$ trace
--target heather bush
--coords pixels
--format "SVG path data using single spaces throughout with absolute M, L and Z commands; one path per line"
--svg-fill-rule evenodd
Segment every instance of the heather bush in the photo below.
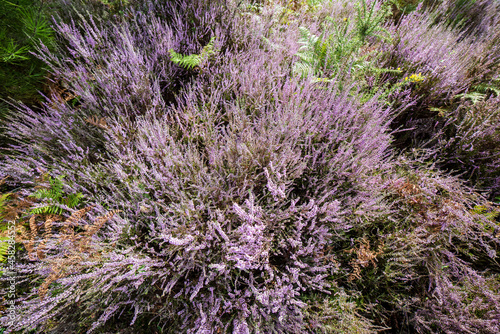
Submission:
M 500 132 L 498 126 L 500 114 L 498 97 L 492 97 L 484 101 L 480 101 L 474 104 L 470 101 L 465 100 L 453 111 L 441 110 L 447 120 L 441 131 L 435 135 L 434 141 L 430 142 L 437 148 L 437 153 L 442 165 L 457 172 L 466 172 L 465 177 L 478 187 L 489 191 L 492 199 L 500 194 L 500 181 L 498 171 L 498 145 Z
M 74 94 L 82 98 L 78 107 L 60 103 L 45 105 L 46 113 L 36 114 L 25 108 L 19 110 L 19 119 L 32 121 L 30 128 L 15 120 L 13 127 L 20 139 L 38 142 L 38 148 L 28 143 L 18 146 L 17 151 L 28 150 L 33 158 L 24 161 L 18 157 L 9 162 L 9 172 L 28 181 L 33 172 L 50 168 L 54 175 L 66 175 L 65 185 L 86 194 L 97 194 L 96 205 L 122 208 L 125 219 L 102 240 L 118 240 L 118 248 L 102 254 L 104 263 L 93 270 L 82 263 L 83 272 L 67 269 L 73 276 L 60 279 L 66 288 L 63 294 L 49 289 L 50 298 L 40 304 L 36 292 L 23 298 L 26 311 L 33 315 L 17 326 L 39 326 L 50 317 L 66 319 L 53 326 L 66 326 L 103 307 L 102 294 L 107 291 L 113 300 L 92 324 L 91 329 L 102 324 L 117 311 L 134 308 L 137 317 L 141 310 L 159 306 L 156 315 L 161 324 L 174 322 L 187 331 L 247 328 L 266 332 L 273 328 L 280 332 L 301 332 L 307 324 L 301 310 L 308 304 L 300 300 L 300 291 L 328 294 L 331 283 L 326 278 L 335 271 L 335 263 L 318 254 L 331 242 L 329 225 L 337 222 L 339 233 L 349 227 L 342 219 L 342 201 L 348 207 L 360 206 L 369 194 L 361 180 L 385 165 L 384 153 L 391 141 L 386 128 L 388 111 L 378 106 L 376 99 L 361 106 L 348 92 L 318 91 L 315 85 L 278 76 L 284 65 L 279 51 L 272 54 L 254 49 L 239 53 L 237 63 L 230 57 L 219 60 L 218 68 L 207 68 L 168 108 L 163 100 L 141 108 L 141 103 L 160 91 L 157 85 L 145 85 L 139 90 L 130 89 L 126 97 L 134 102 L 120 101 L 118 94 L 122 76 L 96 73 L 94 87 L 88 88 L 89 76 L 81 66 L 71 79 Z M 68 131 L 78 118 L 81 125 L 98 102 L 107 121 L 92 132 L 78 129 L 73 133 Z M 127 73 L 138 57 L 131 44 L 126 50 L 129 63 L 104 61 L 102 66 L 118 73 Z M 92 53 L 80 42 L 79 32 L 69 35 L 69 26 L 60 25 L 59 30 L 72 38 L 74 58 Z M 118 43 L 105 34 L 92 33 L 107 42 L 103 46 L 130 45 L 131 37 L 122 25 Z M 82 159 L 93 147 L 78 149 L 76 145 L 93 145 L 104 142 L 100 159 L 93 161 Z M 26 266 L 25 272 L 34 271 L 44 279 L 51 269 L 42 263 Z M 68 306 L 76 304 L 80 298 L 87 301 L 79 314 L 67 313 Z M 66 255 L 46 241 L 45 247 L 53 251 L 50 264 Z M 50 131 L 51 123 L 57 121 L 65 123 L 66 135 Z M 96 96 L 109 96 L 114 113 L 105 114 L 104 101 Z M 134 78 L 138 80 L 148 63 L 137 61 Z M 90 284 L 101 289 L 81 289 L 81 295 L 72 289 Z M 121 260 L 119 254 L 126 249 L 133 252 Z M 119 47 L 100 56 L 121 52 Z M 128 276 L 134 288 L 124 285 Z M 165 56 L 164 66 L 174 67 Z M 155 291 L 138 293 L 153 286 Z M 45 122 L 33 127 L 42 116 Z M 122 280 L 113 279 L 118 275 L 125 275 Z M 58 141 L 45 137 L 60 136 Z M 81 133 L 82 138 L 77 141 L 74 136 Z M 298 226 L 294 223 L 297 219 L 304 222 Z
M 55 26 L 61 45 L 55 53 L 42 46 L 38 54 L 50 67 L 54 81 L 68 89 L 69 99 L 53 91 L 39 110 L 19 103 L 9 119 L 8 135 L 16 141 L 0 166 L 10 185 L 22 187 L 15 195 L 26 200 L 38 197 L 42 202 L 31 205 L 19 219 L 18 243 L 24 246 L 13 274 L 21 288 L 13 324 L 5 314 L 0 321 L 8 330 L 63 333 L 134 331 L 140 333 L 375 333 L 379 331 L 430 333 L 498 333 L 500 308 L 497 222 L 489 212 L 491 205 L 457 178 L 440 171 L 435 156 L 478 161 L 480 154 L 468 155 L 466 144 L 487 147 L 496 137 L 494 97 L 472 105 L 464 95 L 457 110 L 451 109 L 427 148 L 402 154 L 395 149 L 393 126 L 403 118 L 426 105 L 442 110 L 460 94 L 467 94 L 474 84 L 465 48 L 468 42 L 494 49 L 489 40 L 457 41 L 459 35 L 415 12 L 402 17 L 398 30 L 386 18 L 379 1 L 363 1 L 357 6 L 340 1 L 296 3 L 243 3 L 199 1 L 112 2 L 115 18 L 104 17 L 101 0 L 96 4 L 78 3 L 70 14 L 60 16 Z M 440 63 L 432 55 L 432 51 L 454 68 L 437 74 L 430 85 L 430 67 Z M 494 179 L 495 159 L 491 155 L 481 175 Z M 310 70 L 298 76 L 296 68 L 311 56 Z M 422 27 L 418 39 L 410 35 L 410 28 L 418 22 Z M 359 25 L 373 15 L 373 27 L 367 30 Z M 482 65 L 496 61 L 476 51 Z M 341 57 L 350 46 L 355 57 L 342 61 Z M 339 39 L 333 27 L 341 27 L 348 38 Z M 386 29 L 395 40 L 374 35 Z M 43 209 L 51 205 L 60 208 L 56 215 Z M 452 150 L 455 141 L 461 144 L 462 150 Z M 366 68 L 349 71 L 357 64 Z M 381 55 L 370 55 L 378 47 Z
M 34 316 L 20 325 L 38 325 L 50 315 L 76 320 L 56 305 L 75 303 L 80 298 L 88 300 L 89 312 L 98 308 L 101 293 L 108 290 L 114 301 L 92 326 L 104 323 L 109 316 L 130 306 L 136 310 L 159 307 L 156 314 L 160 323 L 180 323 L 188 331 L 247 328 L 268 332 L 273 328 L 279 332 L 302 332 L 307 324 L 301 310 L 308 304 L 300 300 L 301 291 L 329 294 L 332 283 L 325 279 L 336 271 L 335 262 L 327 259 L 335 254 L 320 254 L 331 242 L 332 231 L 339 233 L 349 228 L 343 212 L 350 207 L 361 206 L 370 196 L 360 179 L 384 166 L 383 154 L 390 142 L 385 130 L 387 111 L 378 107 L 376 101 L 361 107 L 345 93 L 341 95 L 317 92 L 313 87 L 298 86 L 296 82 L 283 83 L 266 99 L 269 71 L 263 64 L 269 57 L 252 52 L 253 61 L 229 64 L 223 73 L 249 73 L 228 78 L 216 84 L 229 90 L 216 89 L 214 80 L 207 80 L 209 87 L 197 84 L 185 92 L 181 103 L 160 118 L 151 112 L 137 120 L 137 138 L 125 144 L 117 138 L 114 143 L 107 142 L 115 159 L 100 164 L 100 171 L 107 179 L 103 184 L 109 191 L 99 190 L 103 197 L 98 202 L 121 207 L 125 219 L 119 229 L 108 237 L 119 241 L 120 248 L 134 250 L 123 261 L 115 260 L 107 272 L 91 270 L 69 279 L 74 287 L 83 284 L 103 285 L 98 294 L 84 289 L 81 297 L 75 292 L 58 295 L 42 308 L 37 297 L 26 300 L 26 311 Z M 112 277 L 118 275 L 128 275 L 137 288 L 120 288 Z M 133 257 L 142 265 L 143 273 L 137 276 L 137 269 L 128 269 Z M 154 289 L 139 299 L 135 293 L 154 284 Z M 262 69 L 262 75 L 242 70 L 241 66 Z M 212 101 L 222 96 L 231 98 L 218 106 Z M 84 187 L 86 177 L 80 174 L 79 187 Z M 217 80 L 218 74 L 205 74 Z M 117 250 L 108 254 L 117 257 Z M 85 313 L 82 307 L 79 318 Z M 125 284 L 125 277 L 118 284 Z
M 400 171 L 393 174 L 388 189 L 395 197 L 392 202 L 398 209 L 390 219 L 398 219 L 399 225 L 392 229 L 379 229 L 384 245 L 384 252 L 378 266 L 383 268 L 384 275 L 375 276 L 373 284 L 364 288 L 364 294 L 380 301 L 376 308 L 393 303 L 389 309 L 399 315 L 396 323 L 388 323 L 393 327 L 401 331 L 432 332 L 475 332 L 493 333 L 499 330 L 498 315 L 498 286 L 494 284 L 499 273 L 495 258 L 498 254 L 498 235 L 490 232 L 497 227 L 496 223 L 471 210 L 473 204 L 483 200 L 475 195 L 457 181 L 439 174 L 431 169 L 414 166 L 412 171 L 406 159 L 398 159 L 396 167 Z M 455 291 L 468 291 L 464 294 L 454 295 Z M 365 285 L 369 280 L 363 279 L 361 284 Z
M 446 26 L 459 31 L 468 35 L 472 35 L 476 36 L 485 33 L 490 25 L 497 20 L 497 15 L 500 8 L 498 2 L 493 0 L 474 0 L 470 1 L 466 0 L 424 0 L 424 6 L 431 9 L 433 18 L 436 23 L 443 22 Z
M 495 125 L 490 126 L 481 122 L 486 116 L 477 109 L 483 103 L 488 104 L 488 113 L 495 117 L 494 99 L 490 102 L 485 102 L 498 96 L 498 72 L 499 54 L 497 45 L 499 28 L 496 18 L 492 17 L 483 23 L 475 35 L 465 31 L 459 33 L 447 26 L 443 20 L 436 22 L 427 11 L 412 13 L 403 17 L 398 25 L 388 29 L 394 37 L 394 43 L 380 59 L 384 67 L 401 69 L 401 74 L 390 73 L 385 79 L 395 85 L 404 80 L 410 83 L 405 85 L 411 89 L 410 95 L 418 99 L 414 105 L 398 115 L 391 128 L 407 128 L 413 131 L 400 132 L 396 137 L 396 146 L 402 148 L 424 146 L 432 148 L 437 152 L 432 158 L 441 160 L 440 167 L 446 170 L 454 170 L 463 174 L 464 179 L 472 179 L 471 183 L 491 192 L 491 197 L 498 193 L 495 166 L 495 155 L 496 139 L 490 135 L 496 132 Z M 465 154 L 465 141 L 461 146 L 455 146 L 459 139 L 461 131 L 469 131 L 467 140 L 480 137 L 482 142 L 475 150 L 469 145 L 469 152 Z M 469 113 L 464 117 L 465 104 L 464 99 L 478 105 L 474 107 L 478 114 Z M 453 160 L 451 151 L 457 151 L 457 160 Z M 490 10 L 495 13 L 498 9 L 491 4 Z M 389 98 L 397 105 L 397 99 Z M 469 160 L 471 156 L 479 160 Z
M 60 23 L 58 27 L 61 36 L 66 38 L 69 47 L 65 52 L 67 58 L 45 51 L 44 58 L 53 70 L 54 81 L 67 86 L 73 98 L 70 102 L 53 93 L 43 105 L 44 110 L 40 111 L 25 107 L 10 118 L 15 128 L 10 137 L 20 141 L 28 132 L 41 150 L 29 146 L 16 148 L 20 153 L 31 156 L 35 161 L 39 158 L 52 160 L 57 159 L 70 168 L 77 170 L 82 165 L 91 166 L 97 162 L 106 159 L 105 136 L 100 129 L 113 120 L 120 124 L 119 133 L 114 134 L 123 139 L 135 131 L 133 121 L 140 115 L 149 112 L 162 112 L 166 105 L 174 102 L 175 94 L 197 73 L 185 69 L 172 62 L 169 50 L 173 49 L 184 53 L 195 53 L 203 48 L 202 40 L 207 33 L 202 26 L 198 26 L 200 34 L 188 27 L 184 30 L 177 31 L 156 18 L 148 21 L 147 15 L 137 12 L 134 21 L 110 26 L 109 31 L 106 30 L 108 22 L 80 21 L 85 34 L 73 24 Z M 183 27 L 182 14 L 174 11 L 169 17 L 177 20 L 175 25 Z M 206 24 L 207 30 L 210 26 L 217 27 L 212 16 L 198 18 Z M 211 36 L 223 36 L 223 31 L 217 30 L 212 32 Z M 26 173 L 22 168 L 13 173 Z M 166 11 L 176 9 L 168 7 Z M 65 174 L 56 172 L 56 176 Z M 23 117 L 23 121 L 15 121 Z
M 386 68 L 401 68 L 401 74 L 394 80 L 401 80 L 414 74 L 419 74 L 426 79 L 413 85 L 412 93 L 420 99 L 420 104 L 424 107 L 419 107 L 424 113 L 425 106 L 437 102 L 445 101 L 466 90 L 474 79 L 467 76 L 467 71 L 472 61 L 472 54 L 468 43 L 457 43 L 458 36 L 453 32 L 448 30 L 441 25 L 433 26 L 424 12 L 414 12 L 402 18 L 399 24 L 389 27 L 393 38 L 392 46 L 389 44 L 385 59 L 381 60 Z
M 458 33 L 446 27 L 443 23 L 435 24 L 426 12 L 416 11 L 403 17 L 399 24 L 388 28 L 393 38 L 393 43 L 382 47 L 384 54 L 378 60 L 384 68 L 399 68 L 401 73 L 390 73 L 385 79 L 395 85 L 416 75 L 419 80 L 410 80 L 411 95 L 417 99 L 413 107 L 398 115 L 393 124 L 392 128 L 413 128 L 412 132 L 402 132 L 397 137 L 397 146 L 401 147 L 412 146 L 418 146 L 432 138 L 440 131 L 446 121 L 442 116 L 441 109 L 448 109 L 452 110 L 457 107 L 461 96 L 467 96 L 473 98 L 484 98 L 497 90 L 496 86 L 497 68 L 499 60 L 499 55 L 496 41 L 498 37 L 498 24 L 492 25 L 489 30 L 479 37 L 468 37 L 463 33 Z M 398 104 L 397 100 L 393 99 L 393 103 Z

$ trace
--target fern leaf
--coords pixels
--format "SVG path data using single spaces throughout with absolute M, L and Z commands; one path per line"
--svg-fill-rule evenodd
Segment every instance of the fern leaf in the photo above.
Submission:
M 83 196 L 83 194 L 79 193 L 75 194 L 72 194 L 67 197 L 64 201 L 67 207 L 73 208 L 77 206 L 79 204 L 80 200 Z
M 478 92 L 483 93 L 487 93 L 488 91 L 492 91 L 497 97 L 500 96 L 500 88 L 490 85 L 482 84 L 480 84 L 474 87 Z
M 50 197 L 50 193 L 48 189 L 38 189 L 36 192 L 31 195 L 31 196 L 36 198 L 39 199 L 49 198 Z
M 207 59 L 207 58 L 215 53 L 214 47 L 215 37 L 212 37 L 209 42 L 203 49 L 200 55 L 201 61 L 203 61 Z
M 7 237 L 0 237 L 0 262 L 5 262 L 5 261 L 7 257 L 7 253 L 9 246 L 8 242 L 9 238 Z
M 314 69 L 310 64 L 303 62 L 296 62 L 293 67 L 293 71 L 295 75 L 298 75 L 304 78 L 305 77 L 307 77 Z
M 4 193 L 6 194 L 1 194 L 0 197 L 0 211 L 1 213 L 4 203 L 5 201 L 6 203 L 7 198 L 13 194 L 9 193 Z
M 187 69 L 191 69 L 197 66 L 201 63 L 201 56 L 196 54 L 185 56 L 181 54 L 177 53 L 171 49 L 170 48 L 169 52 L 171 56 L 171 61 L 178 65 Z
M 475 104 L 480 101 L 482 101 L 485 99 L 486 95 L 478 92 L 470 92 L 472 93 L 457 94 L 456 97 L 467 99 L 469 99 L 471 100 L 473 104 Z
M 71 215 L 65 222 L 66 223 L 70 224 L 68 225 L 72 225 L 74 224 L 79 220 L 89 211 L 93 208 L 93 206 L 89 206 L 74 212 Z
M 59 199 L 62 195 L 63 186 L 62 179 L 65 176 L 60 176 L 62 177 L 52 178 L 50 180 L 52 193 L 53 199 Z

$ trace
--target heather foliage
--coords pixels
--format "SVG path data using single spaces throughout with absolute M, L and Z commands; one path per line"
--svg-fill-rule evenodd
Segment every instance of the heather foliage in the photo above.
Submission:
M 459 31 L 468 35 L 480 35 L 486 32 L 490 24 L 496 20 L 497 12 L 500 6 L 497 1 L 491 0 L 457 0 L 453 1 L 447 0 L 427 0 L 423 3 L 432 8 L 435 22 L 443 22 L 446 26 Z
M 500 182 L 498 167 L 498 143 L 500 139 L 500 131 L 497 124 L 500 120 L 499 97 L 492 97 L 484 101 L 474 103 L 464 100 L 453 113 L 448 110 L 442 110 L 444 117 L 448 118 L 441 131 L 435 134 L 436 145 L 439 149 L 440 157 L 446 165 L 455 170 L 466 170 L 468 176 L 480 187 L 492 190 L 492 197 L 499 196 Z
M 402 132 L 396 136 L 396 147 L 419 147 L 423 146 L 434 149 L 436 153 L 435 158 L 443 159 L 440 168 L 461 172 L 476 185 L 491 192 L 491 199 L 498 192 L 497 187 L 498 181 L 494 169 L 486 166 L 496 157 L 493 147 L 497 147 L 495 136 L 495 125 L 489 126 L 487 122 L 476 122 L 476 115 L 469 114 L 469 122 L 463 115 L 469 101 L 477 108 L 484 103 L 490 106 L 494 105 L 492 98 L 497 98 L 500 91 L 498 85 L 500 57 L 498 42 L 500 29 L 498 15 L 487 14 L 488 18 L 480 23 L 475 34 L 454 29 L 446 23 L 445 9 L 437 7 L 436 12 L 442 14 L 437 24 L 432 15 L 425 11 L 415 12 L 403 17 L 398 24 L 389 30 L 394 38 L 392 43 L 378 60 L 382 67 L 399 67 L 401 74 L 390 74 L 386 79 L 394 85 L 403 77 L 408 78 L 416 74 L 421 75 L 421 80 L 416 80 L 405 86 L 411 89 L 410 95 L 416 98 L 416 104 L 398 115 L 392 124 L 393 128 L 409 128 L 413 131 Z M 467 156 L 477 159 L 470 167 L 467 162 L 449 157 L 450 149 L 460 152 L 466 147 L 449 146 L 443 150 L 441 144 L 455 142 L 458 138 L 452 138 L 455 134 L 465 131 L 466 126 L 473 138 L 482 137 L 482 144 L 475 148 L 469 145 Z M 499 9 L 496 3 L 487 5 L 488 13 L 498 13 Z M 497 108 L 493 107 L 487 111 L 495 118 Z M 399 102 L 397 97 L 389 97 L 396 106 Z M 486 165 L 479 169 L 478 162 L 484 159 Z M 485 119 L 478 110 L 477 120 Z M 483 150 L 484 144 L 492 149 Z M 470 6 L 470 10 L 478 8 Z M 470 125 L 465 126 L 464 121 Z
M 430 5 L 404 10 L 394 23 L 385 2 L 363 0 L 354 4 L 341 1 L 277 2 L 183 1 L 81 1 L 55 19 L 54 28 L 60 41 L 57 53 L 42 45 L 37 55 L 50 67 L 54 87 L 65 87 L 66 96 L 53 89 L 39 110 L 19 103 L 9 119 L 8 134 L 15 142 L 1 162 L 1 173 L 16 190 L 17 206 L 7 209 L 19 223 L 17 265 L 13 273 L 20 287 L 14 322 L 5 314 L 0 321 L 10 331 L 88 333 L 133 331 L 140 333 L 374 333 L 378 331 L 422 333 L 496 333 L 500 331 L 500 284 L 498 208 L 447 170 L 465 170 L 476 185 L 498 192 L 498 100 L 496 94 L 498 53 L 493 41 L 500 31 L 493 19 L 481 23 L 484 27 L 474 40 L 459 26 L 452 26 L 442 17 L 435 19 Z

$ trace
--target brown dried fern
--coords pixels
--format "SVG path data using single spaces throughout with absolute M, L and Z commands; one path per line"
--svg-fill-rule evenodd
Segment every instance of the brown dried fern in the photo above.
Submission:
M 79 220 L 85 216 L 87 212 L 88 212 L 95 206 L 89 206 L 74 212 L 71 215 L 65 222 L 67 224 L 72 226 L 76 224 Z
M 79 220 L 83 218 L 86 214 L 88 212 L 93 208 L 93 206 L 89 206 L 74 212 L 71 215 L 65 222 L 62 235 L 61 236 L 61 240 L 70 240 L 74 242 L 75 235 L 74 234 L 74 227 Z
M 392 187 L 398 194 L 400 196 L 405 199 L 407 203 L 411 204 L 418 205 L 422 204 L 422 190 L 419 186 L 414 184 L 408 180 L 401 182 L 394 182 Z
M 3 194 L 5 200 L 0 209 L 0 221 L 2 220 L 11 221 L 15 220 L 19 217 L 19 213 L 27 211 L 25 210 L 31 207 L 34 199 L 28 198 L 21 198 L 17 192 L 11 193 Z M 0 180 L 0 186 L 5 183 L 5 180 L 10 176 L 7 176 Z
M 350 282 L 356 279 L 361 279 L 361 267 L 365 268 L 371 263 L 375 268 L 378 255 L 383 254 L 383 249 L 384 245 L 380 244 L 377 251 L 370 250 L 370 242 L 365 238 L 361 238 L 363 239 L 359 240 L 360 244 L 358 249 L 352 249 L 346 252 L 351 253 L 356 251 L 357 258 L 350 261 L 350 265 L 352 266 L 353 270 L 348 277 L 348 281 Z
M 37 234 L 36 215 L 34 215 L 30 218 L 29 222 L 30 230 L 30 239 L 26 247 L 30 261 L 34 261 L 36 260 L 36 256 L 34 250 L 34 244 Z
M 86 250 L 88 246 L 87 246 L 91 239 L 94 234 L 108 221 L 117 213 L 122 211 L 118 210 L 112 210 L 105 215 L 99 217 L 95 220 L 94 224 L 86 226 L 86 230 L 87 231 L 83 232 L 83 236 L 79 241 L 78 249 L 82 252 Z
M 59 238 L 64 240 L 69 239 L 71 243 L 70 255 L 66 255 L 62 258 L 47 260 L 51 267 L 51 272 L 42 284 L 38 290 L 40 298 L 43 300 L 48 291 L 50 284 L 74 272 L 82 271 L 83 266 L 80 264 L 85 261 L 100 259 L 100 254 L 96 251 L 91 250 L 88 245 L 93 235 L 108 221 L 117 213 L 122 211 L 118 210 L 109 211 L 106 215 L 97 217 L 93 224 L 86 226 L 86 230 L 75 235 L 73 227 L 92 207 L 90 206 L 74 212 L 65 222 L 64 231 Z M 46 223 L 45 230 L 47 238 L 51 236 L 51 222 Z M 45 257 L 39 256 L 40 260 Z M 44 246 L 43 242 L 40 246 Z
M 45 229 L 42 242 L 40 244 L 37 250 L 37 255 L 39 259 L 44 259 L 45 257 L 45 252 L 44 254 L 46 244 L 48 241 L 52 236 L 52 223 L 58 219 L 58 216 L 52 215 L 46 219 L 46 220 L 44 224 Z
M 51 267 L 51 272 L 48 277 L 47 277 L 39 288 L 38 291 L 39 296 L 42 301 L 47 293 L 48 289 L 48 288 L 50 284 L 58 279 L 64 277 L 61 273 L 62 269 L 62 265 L 60 263 Z
M 52 260 L 51 272 L 39 288 L 38 291 L 40 299 L 43 300 L 46 295 L 48 291 L 50 284 L 56 281 L 61 278 L 65 277 L 72 272 L 81 269 L 80 263 L 84 260 L 80 255 L 73 255 L 62 259 Z

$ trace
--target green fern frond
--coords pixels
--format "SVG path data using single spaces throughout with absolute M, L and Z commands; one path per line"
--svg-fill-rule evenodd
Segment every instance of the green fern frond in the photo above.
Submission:
M 311 33 L 307 28 L 303 27 L 299 27 L 299 30 L 301 37 L 299 40 L 299 44 L 303 44 L 302 45 L 299 50 L 299 52 L 308 53 L 319 55 L 324 47 L 325 47 L 321 41 L 322 36 L 317 36 Z
M 50 187 L 49 189 L 39 189 L 34 193 L 31 196 L 38 199 L 44 199 L 48 200 L 48 205 L 42 207 L 34 208 L 29 212 L 32 214 L 56 214 L 61 215 L 64 209 L 59 206 L 64 205 L 71 208 L 77 207 L 84 195 L 80 193 L 66 195 L 63 191 L 63 185 L 62 178 L 65 176 L 59 176 L 61 177 L 53 178 L 49 177 Z
M 305 77 L 314 70 L 314 67 L 312 65 L 307 62 L 301 61 L 303 62 L 296 62 L 293 67 L 293 72 L 297 75 L 303 77 Z
M 66 206 L 72 208 L 76 207 L 79 203 L 81 198 L 83 198 L 83 194 L 82 193 L 78 193 L 76 194 L 70 194 L 64 201 Z
M 63 193 L 62 190 L 63 187 L 62 180 L 63 177 L 53 178 L 49 177 L 50 187 L 49 189 L 44 188 L 42 189 L 38 189 L 32 196 L 38 199 L 51 199 L 57 201 L 60 199 Z
M 214 48 L 215 37 L 212 37 L 209 42 L 205 47 L 204 46 L 200 55 L 202 59 L 203 60 L 216 53 L 217 49 L 216 51 Z
M 307 64 L 311 66 L 314 66 L 316 61 L 315 54 L 309 50 L 304 50 L 306 51 L 301 51 L 296 54 L 296 55 L 300 60 L 303 63 Z
M 189 70 L 199 66 L 212 55 L 216 53 L 214 46 L 215 37 L 212 37 L 208 44 L 203 48 L 200 54 L 183 55 L 174 51 L 175 50 L 171 49 L 169 51 L 171 57 L 171 61 L 180 66 L 185 68 Z
M 304 44 L 308 47 L 315 44 L 318 40 L 319 38 L 313 34 L 306 28 L 301 26 L 301 27 L 298 28 L 301 37 L 299 41 L 300 44 Z
M 490 91 L 494 93 L 496 97 L 500 96 L 500 88 L 492 85 L 484 84 L 480 84 L 474 87 L 478 92 L 487 94 L 489 90 Z
M 38 215 L 49 214 L 54 214 L 61 215 L 63 211 L 64 210 L 60 207 L 56 205 L 50 205 L 48 206 L 40 207 L 32 209 L 30 212 L 32 214 Z
M 32 197 L 34 197 L 38 199 L 41 199 L 50 197 L 50 191 L 47 189 L 38 189 L 33 195 L 32 193 Z
M 306 77 L 309 73 L 318 71 L 320 63 L 324 60 L 327 51 L 322 49 L 327 47 L 321 41 L 319 37 L 311 33 L 307 28 L 303 27 L 299 27 L 299 31 L 301 36 L 298 42 L 303 45 L 299 49 L 295 55 L 301 60 L 294 64 L 293 72 L 297 75 L 299 75 L 302 77 Z
M 459 98 L 470 99 L 474 105 L 476 103 L 484 100 L 486 96 L 486 94 L 484 94 L 477 92 L 473 92 L 469 93 L 458 94 L 455 96 Z
M 191 69 L 197 66 L 201 63 L 201 56 L 196 54 L 185 56 L 181 54 L 177 53 L 171 49 L 169 51 L 171 57 L 171 61 L 178 65 L 187 69 Z
M 4 207 L 7 200 L 11 195 L 11 193 L 7 193 L 0 195 L 0 220 L 2 220 L 4 216 L 5 207 Z
M 387 17 L 391 15 L 390 7 L 386 4 L 383 4 L 379 11 L 375 8 L 377 2 L 373 1 L 371 6 L 367 6 L 366 0 L 361 0 L 361 2 L 356 5 L 357 13 L 356 21 L 356 25 L 358 37 L 363 44 L 365 40 L 370 35 L 381 38 L 382 35 L 378 35 L 374 33 L 379 32 L 388 34 L 387 30 L 383 29 L 381 25 L 385 19 Z
M 7 253 L 9 246 L 8 242 L 9 238 L 7 237 L 0 237 L 0 262 L 5 262 L 7 258 Z

